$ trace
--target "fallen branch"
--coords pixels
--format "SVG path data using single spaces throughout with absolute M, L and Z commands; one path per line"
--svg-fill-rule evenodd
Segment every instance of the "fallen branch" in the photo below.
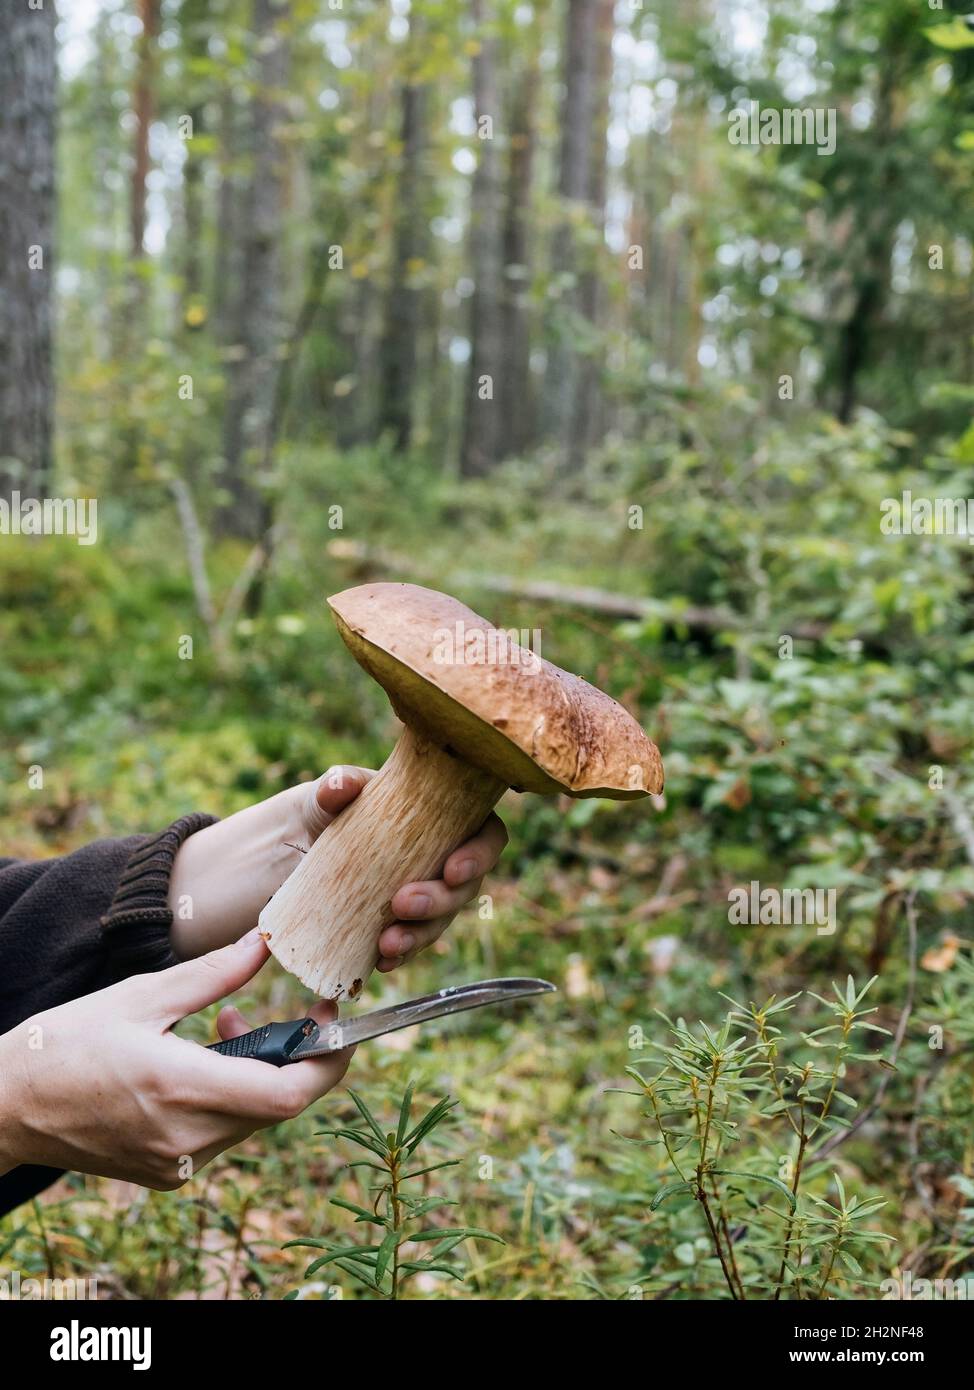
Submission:
M 705 630 L 753 631 L 753 624 L 746 616 L 724 607 L 689 605 L 616 593 L 588 587 L 564 585 L 549 581 L 526 581 L 496 575 L 461 572 L 450 577 L 451 588 L 479 588 L 535 602 L 577 608 L 618 618 L 638 620 L 656 619 L 667 624 Z M 410 558 L 366 546 L 356 541 L 337 539 L 328 543 L 327 550 L 332 558 L 352 564 L 361 578 L 382 574 L 388 576 L 397 574 L 432 580 L 437 578 L 430 569 Z M 828 633 L 828 624 L 820 622 L 782 623 L 782 630 L 800 640 L 820 641 Z

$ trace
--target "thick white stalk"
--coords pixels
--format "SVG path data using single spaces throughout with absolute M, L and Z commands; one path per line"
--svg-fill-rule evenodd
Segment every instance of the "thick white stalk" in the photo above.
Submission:
M 505 790 L 507 785 L 425 740 L 407 727 L 386 763 L 355 800 L 327 828 L 260 914 L 259 926 L 273 954 L 283 966 L 324 999 L 355 998 L 378 962 L 378 938 L 395 919 L 389 900 L 403 884 L 438 877 L 449 854 L 477 830 Z

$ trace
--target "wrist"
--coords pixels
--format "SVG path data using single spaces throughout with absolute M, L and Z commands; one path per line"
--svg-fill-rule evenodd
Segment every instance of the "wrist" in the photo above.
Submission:
M 22 1138 L 23 1104 L 17 1081 L 21 1070 L 17 1053 L 19 1047 L 27 1046 L 25 1042 L 16 1039 L 25 1026 L 20 1027 L 0 1037 L 0 1176 L 24 1162 L 29 1161 L 29 1156 L 23 1151 Z

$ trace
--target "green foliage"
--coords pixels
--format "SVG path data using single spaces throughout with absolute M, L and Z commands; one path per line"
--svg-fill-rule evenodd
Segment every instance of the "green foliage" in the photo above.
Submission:
M 288 1243 L 292 1246 L 308 1246 L 326 1251 L 306 1268 L 305 1279 L 309 1279 L 331 1263 L 375 1293 L 394 1301 L 400 1299 L 407 1280 L 421 1274 L 448 1277 L 463 1282 L 464 1274 L 449 1257 L 452 1251 L 471 1238 L 504 1243 L 500 1237 L 478 1228 L 426 1225 L 428 1214 L 457 1204 L 443 1197 L 428 1195 L 426 1183 L 417 1189 L 418 1180 L 459 1162 L 449 1159 L 427 1164 L 425 1154 L 415 1156 L 457 1103 L 444 1097 L 411 1126 L 414 1085 L 409 1083 L 400 1102 L 395 1130 L 385 1131 L 361 1096 L 352 1089 L 348 1090 L 365 1127 L 341 1127 L 321 1132 L 350 1142 L 374 1157 L 358 1160 L 347 1166 L 380 1173 L 380 1182 L 364 1182 L 369 1204 L 368 1208 L 343 1198 L 331 1198 L 331 1204 L 355 1215 L 355 1225 L 364 1223 L 378 1229 L 372 1233 L 377 1243 L 344 1245 L 328 1239 L 307 1239 Z M 411 1246 L 429 1246 L 428 1252 L 403 1249 Z
M 667 1018 L 672 1042 L 652 1046 L 660 1069 L 649 1077 L 636 1065 L 625 1068 L 651 1106 L 644 1112 L 658 1137 L 644 1142 L 661 1145 L 679 1181 L 658 1189 L 649 1206 L 652 1213 L 672 1197 L 699 1203 L 713 1253 L 698 1263 L 701 1273 L 721 1277 L 732 1300 L 849 1296 L 868 1279 L 862 1265 L 893 1237 L 871 1230 L 868 1220 L 888 1204 L 882 1197 L 847 1197 L 841 1175 L 815 1156 L 817 1148 L 849 1127 L 859 1101 L 840 1087 L 854 1062 L 877 1064 L 877 1054 L 860 1052 L 859 1032 L 888 1033 L 866 1017 L 877 1010 L 859 1008 L 875 979 L 858 989 L 850 975 L 843 989 L 834 984 L 831 999 L 812 994 L 833 1021 L 809 1030 L 783 1028 L 800 997 L 770 998 L 761 1006 L 735 1003 L 716 1033 L 702 1022 L 699 1033 Z M 837 1206 L 820 1193 L 830 1178 L 838 1197 Z

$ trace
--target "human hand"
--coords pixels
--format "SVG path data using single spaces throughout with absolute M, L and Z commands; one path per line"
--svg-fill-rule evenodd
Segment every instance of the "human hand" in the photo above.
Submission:
M 23 1162 L 130 1180 L 158 1190 L 174 1190 L 218 1154 L 265 1127 L 296 1116 L 340 1082 L 354 1049 L 277 1068 L 255 1060 L 224 1057 L 170 1032 L 174 1023 L 244 985 L 268 958 L 267 948 L 256 929 L 239 942 L 165 971 L 135 977 L 32 1017 L 0 1037 L 0 1173 Z M 224 1008 L 217 1021 L 224 1041 L 250 1029 L 236 1009 Z M 309 1012 L 321 1024 L 336 1017 L 336 1005 L 322 1001 Z
M 232 941 L 253 927 L 262 908 L 299 863 L 301 855 L 375 774 L 368 769 L 338 765 L 313 782 L 300 784 L 190 836 L 177 853 L 170 883 L 169 904 L 175 916 L 170 936 L 175 954 L 184 960 Z M 401 886 L 391 900 L 398 919 L 384 930 L 379 940 L 379 972 L 391 971 L 429 945 L 443 933 L 461 907 L 478 895 L 484 875 L 495 865 L 507 841 L 506 829 L 496 815 L 491 814 L 479 832 L 447 858 L 441 879 Z

